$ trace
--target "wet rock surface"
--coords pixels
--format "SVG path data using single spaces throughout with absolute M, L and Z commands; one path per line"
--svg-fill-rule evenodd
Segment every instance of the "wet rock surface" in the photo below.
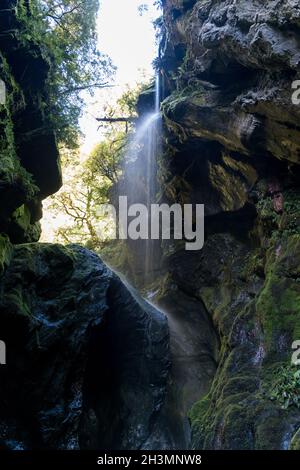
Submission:
M 54 133 L 39 135 L 39 125 L 49 125 L 39 106 L 39 97 L 45 97 L 48 68 L 37 45 L 31 42 L 25 50 L 17 40 L 6 41 L 6 31 L 17 26 L 11 0 L 3 0 L 0 15 L 0 60 L 8 94 L 6 106 L 0 110 L 1 152 L 0 181 L 0 302 L 1 339 L 7 343 L 7 366 L 0 368 L 0 449 L 173 449 L 191 447 L 195 449 L 299 449 L 300 403 L 298 368 L 291 364 L 292 342 L 300 339 L 300 303 L 299 280 L 300 251 L 299 128 L 300 107 L 292 103 L 293 81 L 299 79 L 299 38 L 300 12 L 297 0 L 163 0 L 163 36 L 158 63 L 162 78 L 163 149 L 159 157 L 159 202 L 205 203 L 205 246 L 200 252 L 186 252 L 180 243 L 163 243 L 157 256 L 152 301 L 168 313 L 169 329 L 165 316 L 145 301 L 108 269 L 96 255 L 80 247 L 37 244 L 11 245 L 38 240 L 42 200 L 62 185 Z M 153 286 L 143 284 L 140 251 L 121 245 L 127 258 L 124 264 L 129 277 L 148 295 Z M 149 89 L 140 99 L 138 107 L 148 109 L 153 101 L 153 90 Z
M 0 304 L 1 338 L 7 344 L 7 366 L 1 367 L 0 410 L 0 444 L 2 449 L 121 449 L 158 448 L 171 445 L 162 425 L 158 432 L 156 428 L 164 402 L 169 372 L 169 342 L 167 322 L 164 315 L 129 291 L 119 279 L 102 262 L 96 255 L 78 246 L 63 247 L 58 245 L 30 244 L 15 247 L 11 260 L 6 266 L 0 281 Z
M 191 444 L 191 429 L 188 414 L 194 403 L 201 397 L 206 395 L 209 391 L 217 368 L 219 341 L 218 337 L 204 306 L 200 300 L 193 298 L 180 291 L 173 285 L 165 285 L 157 301 L 158 305 L 167 316 L 170 334 L 171 374 L 166 398 L 167 424 L 174 449 L 189 449 Z
M 299 247 L 299 141 L 299 106 L 292 103 L 293 81 L 299 79 L 300 52 L 299 45 L 299 7 L 296 1 L 195 1 L 163 0 L 164 24 L 160 63 L 165 99 L 162 104 L 165 129 L 165 146 L 160 177 L 163 198 L 170 203 L 204 203 L 206 240 L 202 252 L 188 253 L 177 243 L 163 248 L 163 265 L 170 284 L 190 298 L 202 302 L 220 339 L 220 350 L 216 357 L 217 370 L 208 393 L 199 387 L 200 398 L 189 413 L 192 430 L 192 448 L 199 449 L 279 449 L 297 448 L 300 421 L 298 369 L 291 362 L 293 340 L 300 339 L 300 302 L 298 281 Z
M 58 190 L 62 184 L 59 155 L 52 123 L 44 107 L 49 105 L 50 98 L 47 81 L 49 77 L 50 66 L 43 56 L 40 44 L 35 43 L 34 38 L 27 35 L 25 42 L 20 33 L 23 27 L 17 17 L 17 0 L 3 0 L 1 4 L 0 19 L 0 64 L 1 68 L 0 79 L 5 83 L 5 103 L 0 105 L 0 132 L 1 136 L 0 151 L 1 158 L 0 167 L 0 232 L 7 233 L 13 243 L 38 241 L 40 234 L 39 220 L 42 216 L 42 205 L 41 201 Z

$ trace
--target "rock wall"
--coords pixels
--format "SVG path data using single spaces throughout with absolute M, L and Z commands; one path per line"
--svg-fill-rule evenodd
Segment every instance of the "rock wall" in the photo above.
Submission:
M 50 65 L 43 57 L 40 47 L 35 44 L 33 38 L 25 38 L 20 34 L 22 27 L 15 14 L 16 0 L 3 0 L 1 4 L 0 17 L 0 78 L 5 85 L 6 91 L 5 103 L 0 104 L 0 231 L 8 234 L 13 243 L 37 241 L 40 235 L 40 228 L 38 222 L 42 216 L 42 200 L 59 189 L 62 183 L 58 150 L 49 117 L 44 113 L 45 103 L 49 104 L 49 95 L 47 91 L 47 79 Z
M 206 242 L 202 251 L 189 253 L 176 244 L 165 245 L 164 262 L 167 274 L 164 292 L 180 291 L 203 303 L 220 337 L 220 348 L 217 371 L 209 393 L 194 405 L 190 413 L 192 429 L 192 446 L 196 449 L 280 449 L 297 448 L 300 420 L 299 398 L 300 394 L 299 369 L 291 364 L 292 342 L 300 339 L 300 300 L 299 277 L 300 251 L 300 193 L 299 189 L 300 107 L 292 103 L 292 82 L 300 78 L 300 11 L 297 1 L 219 0 L 163 0 L 163 36 L 159 63 L 165 96 L 162 106 L 165 128 L 165 149 L 161 164 L 160 181 L 163 197 L 168 202 L 205 203 Z
M 49 117 L 43 111 L 49 104 L 47 85 L 50 64 L 43 57 L 42 50 L 34 43 L 32 38 L 21 34 L 22 26 L 17 20 L 15 6 L 22 4 L 24 8 L 29 3 L 12 0 L 2 0 L 0 10 L 0 77 L 6 85 L 6 100 L 0 107 L 0 339 L 6 350 L 6 364 L 0 364 L 0 449 L 20 450 L 33 449 L 139 449 L 170 448 L 173 444 L 168 431 L 168 417 L 164 406 L 169 382 L 169 335 L 166 317 L 128 288 L 104 264 L 96 255 L 78 246 L 65 247 L 57 245 L 35 243 L 40 237 L 39 221 L 42 215 L 42 200 L 59 189 L 61 182 L 58 150 Z

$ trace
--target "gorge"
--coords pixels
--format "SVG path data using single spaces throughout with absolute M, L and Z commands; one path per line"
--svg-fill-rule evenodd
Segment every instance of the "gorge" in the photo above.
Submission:
M 0 365 L 0 449 L 127 449 L 300 450 L 300 367 L 292 363 L 293 343 L 300 340 L 300 211 L 299 167 L 300 145 L 300 106 L 292 99 L 295 81 L 300 80 L 300 9 L 296 0 L 162 0 L 161 39 L 156 65 L 159 81 L 140 94 L 137 105 L 139 117 L 126 165 L 111 197 L 127 196 L 130 204 L 205 204 L 205 241 L 202 250 L 187 251 L 183 240 L 121 240 L 115 247 L 114 258 L 77 245 L 39 243 L 42 201 L 61 187 L 62 181 L 56 137 L 48 114 L 50 61 L 45 59 L 43 46 L 32 37 L 15 34 L 21 28 L 15 0 L 3 0 L 0 12 L 0 43 L 1 77 L 7 88 L 7 102 L 0 106 L 0 338 L 6 345 L 6 365 Z

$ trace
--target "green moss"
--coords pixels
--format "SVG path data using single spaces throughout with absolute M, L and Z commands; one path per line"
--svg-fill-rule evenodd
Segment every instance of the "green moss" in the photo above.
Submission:
M 253 393 L 257 391 L 258 385 L 257 377 L 249 375 L 238 375 L 240 376 L 230 378 L 226 381 L 222 393 L 222 399 L 227 398 L 225 397 L 230 397 L 230 400 L 234 396 L 240 395 L 244 393 Z
M 290 449 L 293 450 L 300 450 L 300 427 L 297 432 L 294 435 L 291 442 Z
M 288 241 L 276 246 L 272 245 L 268 252 L 266 268 L 266 281 L 262 290 L 256 301 L 256 306 L 258 317 L 263 327 L 266 339 L 267 347 L 271 350 L 277 347 L 278 335 L 287 334 L 292 339 L 299 339 L 300 335 L 300 283 L 298 278 L 300 259 L 300 239 L 298 235 L 293 235 Z
M 163 101 L 162 106 L 162 110 L 165 115 L 173 114 L 176 109 L 180 104 L 184 104 L 187 100 L 188 101 L 196 106 L 203 106 L 205 103 L 205 91 L 203 87 L 197 84 L 193 84 L 186 87 L 180 90 L 174 92 Z
M 293 366 L 284 364 L 286 365 L 273 366 L 267 379 L 267 384 L 266 395 L 270 400 L 275 401 L 279 403 L 283 409 L 293 406 L 300 408 L 300 370 Z
M 200 449 L 204 448 L 204 441 L 207 436 L 207 426 L 206 428 L 207 416 L 208 416 L 211 403 L 211 399 L 210 394 L 204 397 L 193 406 L 188 414 L 191 424 L 193 439 L 193 448 Z
M 11 287 L 9 291 L 6 296 L 6 304 L 12 314 L 16 314 L 26 316 L 31 316 L 30 299 L 30 294 L 25 291 L 21 285 L 15 287 Z
M 41 233 L 41 224 L 38 222 L 37 222 L 33 224 L 30 224 L 26 231 L 24 235 L 25 242 L 36 242 L 40 239 Z
M 261 249 L 257 249 L 250 253 L 247 257 L 245 261 L 245 264 L 242 270 L 242 277 L 248 280 L 251 276 L 256 275 L 260 277 L 264 277 L 264 273 L 265 259 L 264 254 Z
M 300 191 L 294 189 L 292 190 L 284 191 L 283 195 L 284 197 L 284 215 L 282 219 L 281 227 L 284 232 L 289 235 L 300 234 Z
M 296 367 L 290 365 L 292 340 L 300 338 L 300 236 L 290 222 L 299 214 L 298 195 L 285 194 L 285 212 L 281 215 L 275 213 L 272 200 L 266 198 L 258 204 L 259 214 L 257 225 L 254 229 L 257 236 L 257 247 L 253 247 L 238 271 L 228 264 L 228 276 L 224 269 L 217 286 L 204 286 L 200 291 L 206 306 L 213 316 L 222 338 L 219 367 L 208 396 L 193 407 L 189 415 L 192 427 L 192 447 L 198 449 L 252 449 L 280 449 L 287 445 L 286 435 L 294 424 L 294 416 L 300 402 L 300 373 Z M 240 298 L 247 286 L 251 287 L 251 297 L 240 303 L 235 300 Z M 293 448 L 299 448 L 299 436 L 295 436 Z M 253 360 L 261 350 L 261 360 L 258 364 Z
M 269 236 L 271 242 L 276 242 L 283 239 L 287 240 L 290 236 L 300 234 L 300 192 L 296 189 L 291 190 L 282 190 L 284 205 L 284 209 L 283 214 L 278 214 L 274 209 L 272 198 L 268 197 L 262 196 L 256 206 L 259 216 L 261 225 L 265 232 L 265 235 Z
M 269 409 L 265 406 L 261 413 L 261 417 L 257 423 L 256 432 L 256 450 L 277 450 L 282 449 L 282 442 L 285 429 L 285 413 L 283 410 L 281 413 L 271 409 Z
M 251 411 L 249 414 L 249 409 L 242 404 L 235 403 L 228 406 L 226 409 L 223 420 L 223 430 L 224 436 L 222 446 L 225 450 L 232 449 L 246 450 L 250 450 L 253 448 L 252 427 L 252 422 Z
M 0 291 L 0 302 L 4 309 L 14 315 L 30 316 L 37 301 L 37 294 L 36 296 L 37 284 L 44 298 L 49 300 L 53 297 L 58 296 L 61 291 L 61 286 L 73 275 L 76 256 L 72 247 L 66 247 L 59 245 L 32 243 L 18 245 L 14 247 L 14 262 L 8 277 L 4 276 Z M 43 285 L 44 279 L 48 279 L 47 280 L 47 285 Z M 48 283 L 52 285 L 50 291 Z M 75 295 L 71 291 L 69 295 Z M 83 274 L 78 271 L 78 275 Z M 42 269 L 43 266 L 48 268 Z
M 22 166 L 17 156 L 15 138 L 13 119 L 13 113 L 14 113 L 25 106 L 24 97 L 22 92 L 14 79 L 6 60 L 4 56 L 0 53 L 0 57 L 2 74 L 2 78 L 6 86 L 6 100 L 5 104 L 0 106 L 0 158 L 1 162 L 0 173 L 0 180 L 6 185 L 11 185 L 16 184 L 20 187 L 23 187 L 24 191 L 28 198 L 32 198 L 37 193 L 38 189 L 34 183 L 32 177 Z
M 300 285 L 295 286 L 291 286 L 289 281 L 285 279 L 280 279 L 277 275 L 269 277 L 257 301 L 257 310 L 266 335 L 266 339 L 268 346 L 272 346 L 276 347 L 276 338 L 280 334 L 291 333 L 292 339 L 298 339 L 300 336 Z
M 30 211 L 27 206 L 23 204 L 23 205 L 16 209 L 12 215 L 12 218 L 17 225 L 25 231 L 27 230 L 30 224 L 31 220 L 31 215 Z

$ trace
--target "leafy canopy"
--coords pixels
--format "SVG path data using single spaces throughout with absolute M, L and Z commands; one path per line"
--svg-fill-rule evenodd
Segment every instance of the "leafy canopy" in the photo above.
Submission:
M 128 145 L 134 128 L 130 128 L 131 132 L 127 133 L 124 124 L 107 125 L 107 132 L 104 140 L 98 143 L 84 162 L 78 157 L 74 162 L 74 152 L 64 152 L 62 161 L 63 165 L 65 182 L 62 190 L 51 198 L 51 203 L 47 210 L 62 221 L 56 232 L 56 241 L 66 243 L 82 243 L 92 249 L 97 250 L 105 245 L 108 239 L 111 228 L 111 221 L 106 214 L 100 214 L 98 209 L 101 204 L 106 204 L 112 201 L 114 192 L 122 176 L 122 171 L 127 154 Z M 117 101 L 114 106 L 110 106 L 108 112 L 112 115 L 136 115 L 136 102 L 141 91 L 150 84 L 138 84 L 134 89 L 128 88 Z M 100 227 L 101 234 L 96 229 Z
M 49 112 L 54 130 L 56 131 L 59 142 L 69 147 L 76 147 L 79 131 L 78 122 L 84 103 L 84 91 L 93 94 L 97 88 L 107 87 L 110 77 L 114 74 L 114 69 L 109 58 L 97 49 L 96 21 L 99 4 L 99 0 L 31 0 L 30 5 L 24 0 L 18 0 L 17 12 L 22 25 L 21 38 L 26 43 L 30 40 L 40 46 L 44 57 L 50 65 L 50 70 L 48 82 L 48 86 L 50 97 Z

